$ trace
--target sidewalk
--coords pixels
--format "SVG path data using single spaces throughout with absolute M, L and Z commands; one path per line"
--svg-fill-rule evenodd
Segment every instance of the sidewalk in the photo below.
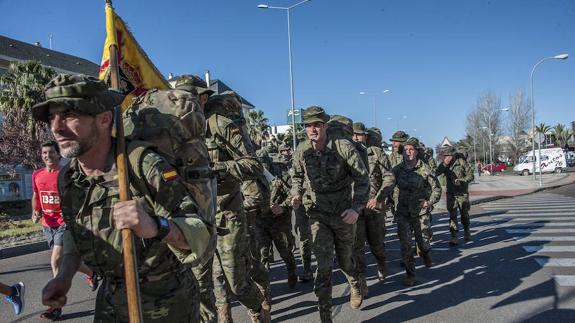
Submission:
M 559 174 L 551 173 L 542 175 L 542 186 L 539 188 L 539 177 L 534 181 L 532 175 L 528 176 L 510 175 L 494 175 L 492 176 L 484 175 L 480 177 L 475 176 L 475 181 L 469 186 L 470 194 L 470 200 L 472 205 L 503 198 L 533 193 L 542 190 L 565 185 L 575 182 L 575 173 L 563 173 Z M 436 210 L 446 210 L 446 202 L 445 187 L 443 187 L 443 194 L 440 202 L 436 204 Z

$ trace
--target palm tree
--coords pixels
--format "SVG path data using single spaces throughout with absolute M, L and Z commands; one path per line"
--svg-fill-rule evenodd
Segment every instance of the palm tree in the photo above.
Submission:
M 31 112 L 31 107 L 35 104 L 44 100 L 44 87 L 56 73 L 51 69 L 43 67 L 38 61 L 24 61 L 22 62 L 11 62 L 7 73 L 0 77 L 0 111 L 3 115 L 3 120 L 0 129 L 0 163 L 11 164 L 21 164 L 33 166 L 40 161 L 38 151 L 40 142 L 52 137 L 46 125 L 34 121 Z
M 249 134 L 251 139 L 261 146 L 261 142 L 265 140 L 269 139 L 270 131 L 270 127 L 268 124 L 268 119 L 264 117 L 264 112 L 260 110 L 256 111 L 249 111 L 247 115 L 247 121 Z
M 545 137 L 545 136 L 552 128 L 544 123 L 539 123 L 541 124 L 537 125 L 535 129 L 536 131 L 537 132 L 541 134 Z M 534 134 L 533 134 L 534 136 L 536 135 Z

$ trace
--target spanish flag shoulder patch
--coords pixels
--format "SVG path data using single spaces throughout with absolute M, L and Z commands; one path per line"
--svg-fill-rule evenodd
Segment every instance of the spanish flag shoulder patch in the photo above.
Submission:
M 178 178 L 178 174 L 174 168 L 170 168 L 163 171 L 162 172 L 162 176 L 165 181 L 170 181 L 174 180 Z

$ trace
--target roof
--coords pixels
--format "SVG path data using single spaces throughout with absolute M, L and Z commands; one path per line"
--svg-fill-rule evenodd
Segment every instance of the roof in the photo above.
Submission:
M 43 65 L 52 68 L 58 72 L 74 73 L 79 74 L 84 74 L 94 76 L 98 76 L 99 65 L 85 59 L 46 48 L 36 45 L 26 43 L 0 35 L 0 67 L 2 61 L 16 61 L 37 60 Z

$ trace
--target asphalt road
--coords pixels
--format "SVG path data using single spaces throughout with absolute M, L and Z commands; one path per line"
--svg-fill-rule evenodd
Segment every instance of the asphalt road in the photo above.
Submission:
M 575 184 L 556 189 L 526 196 L 500 200 L 472 207 L 473 241 L 455 248 L 448 246 L 448 217 L 443 213 L 434 215 L 433 268 L 426 269 L 418 258 L 417 276 L 420 284 L 407 289 L 401 285 L 402 269 L 399 265 L 399 249 L 395 226 L 389 225 L 386 244 L 390 272 L 385 282 L 377 282 L 375 262 L 370 254 L 368 273 L 369 297 L 358 311 L 349 307 L 349 288 L 342 273 L 338 270 L 333 274 L 334 322 L 562 322 L 575 322 Z M 43 309 L 39 301 L 41 288 L 51 276 L 48 251 L 0 260 L 0 281 L 7 283 L 23 280 L 27 287 L 27 307 L 19 317 L 14 316 L 7 302 L 0 301 L 0 322 L 40 322 L 39 315 Z M 274 304 L 272 310 L 273 320 L 279 322 L 319 322 L 316 310 L 316 299 L 312 291 L 312 283 L 298 284 L 294 290 L 288 289 L 284 264 L 276 260 L 271 269 Z M 95 293 L 90 292 L 80 273 L 75 279 L 62 320 L 70 322 L 91 322 Z M 250 322 L 244 309 L 235 302 L 233 312 L 236 322 Z

